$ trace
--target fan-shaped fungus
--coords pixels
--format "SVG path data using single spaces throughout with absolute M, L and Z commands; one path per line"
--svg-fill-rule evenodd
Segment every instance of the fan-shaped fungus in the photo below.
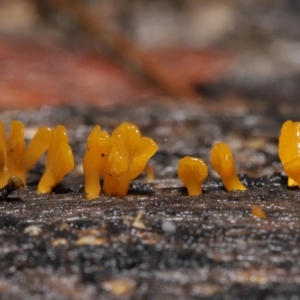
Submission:
M 113 147 L 109 157 L 104 177 L 104 194 L 122 197 L 126 195 L 131 181 L 140 175 L 146 166 L 149 159 L 154 155 L 158 148 L 157 144 L 151 139 L 146 137 L 142 137 L 138 128 L 134 125 L 130 123 L 123 123 L 112 133 Z
M 208 170 L 207 166 L 204 161 L 198 158 L 190 157 L 186 157 L 182 158 L 179 162 L 178 167 L 178 175 L 180 179 L 186 187 L 188 190 L 188 194 L 191 196 L 195 196 L 201 194 L 202 194 L 202 182 L 207 178 L 208 174 Z
M 59 124 L 53 131 L 53 132 L 46 159 L 45 167 L 45 171 L 38 185 L 38 193 L 49 193 L 55 185 L 62 181 L 63 177 L 68 173 L 74 168 L 74 160 L 72 150 L 68 143 L 68 139 L 65 127 Z
M 139 176 L 145 168 L 149 159 L 155 154 L 158 148 L 157 144 L 150 138 L 146 137 L 142 137 L 139 130 L 136 126 L 131 123 L 124 122 L 112 133 L 112 137 L 115 143 L 124 143 L 125 148 L 128 154 L 130 178 L 132 180 Z M 122 140 L 123 142 L 119 141 Z
M 220 142 L 214 145 L 211 151 L 210 161 L 212 165 L 215 170 L 221 177 L 224 185 L 227 191 L 240 190 L 246 190 L 246 188 L 241 182 L 238 178 L 231 150 L 227 144 Z

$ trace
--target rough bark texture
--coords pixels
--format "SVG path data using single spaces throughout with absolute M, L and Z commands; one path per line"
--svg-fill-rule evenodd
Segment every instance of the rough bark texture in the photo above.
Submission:
M 0 294 L 3 299 L 226 299 L 295 299 L 300 293 L 299 241 L 300 237 L 300 192 L 298 188 L 286 188 L 286 177 L 280 174 L 281 168 L 277 153 L 277 141 L 281 124 L 287 118 L 296 117 L 300 106 L 294 103 L 274 103 L 270 101 L 231 99 L 211 99 L 198 104 L 176 104 L 161 100 L 150 103 L 107 110 L 84 107 L 46 108 L 24 112 L 16 111 L 2 113 L 1 119 L 7 123 L 14 118 L 22 119 L 29 129 L 44 124 L 52 126 L 62 124 L 67 126 L 77 165 L 81 160 L 87 135 L 95 123 L 110 131 L 123 121 L 131 121 L 139 126 L 143 134 L 152 137 L 159 143 L 160 149 L 151 162 L 154 168 L 156 181 L 147 184 L 144 176 L 133 182 L 128 195 L 124 199 L 102 196 L 91 202 L 84 199 L 83 188 L 83 177 L 78 167 L 51 195 L 37 195 L 35 191 L 37 181 L 43 169 L 42 162 L 28 175 L 28 187 L 14 192 L 0 201 Z M 176 176 L 176 168 L 179 158 L 185 155 L 193 155 L 203 158 L 207 163 L 211 146 L 217 140 L 227 141 L 232 148 L 239 172 L 243 183 L 248 187 L 248 191 L 228 193 L 223 189 L 220 179 L 210 170 L 210 176 L 203 186 L 204 194 L 197 197 L 189 197 Z M 253 217 L 251 210 L 254 205 L 259 206 L 268 216 L 264 219 Z

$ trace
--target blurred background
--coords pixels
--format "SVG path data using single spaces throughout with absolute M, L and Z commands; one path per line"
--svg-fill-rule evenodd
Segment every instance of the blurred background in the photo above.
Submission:
M 85 103 L 105 107 L 109 107 L 158 97 L 162 95 L 173 98 L 226 98 L 231 97 L 251 99 L 264 99 L 297 103 L 300 92 L 299 84 L 300 64 L 300 2 L 295 0 L 280 1 L 256 0 L 240 1 L 230 0 L 172 0 L 131 0 L 115 1 L 94 0 L 68 1 L 40 0 L 0 0 L 0 108 L 13 108 L 74 103 Z M 76 1 L 81 7 L 73 7 Z

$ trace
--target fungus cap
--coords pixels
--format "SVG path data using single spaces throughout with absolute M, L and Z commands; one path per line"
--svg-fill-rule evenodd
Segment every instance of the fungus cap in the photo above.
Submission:
M 124 143 L 124 145 L 128 152 L 129 158 L 129 159 L 133 156 L 135 155 L 139 141 L 141 137 L 141 134 L 138 128 L 138 127 L 131 123 L 127 122 L 123 122 L 114 130 L 112 134 L 112 138 L 115 140 L 122 139 Z
M 227 144 L 220 142 L 214 145 L 211 151 L 211 158 L 210 156 L 211 163 L 216 172 L 221 176 L 229 176 L 234 173 L 236 173 L 235 165 L 234 164 L 232 152 Z

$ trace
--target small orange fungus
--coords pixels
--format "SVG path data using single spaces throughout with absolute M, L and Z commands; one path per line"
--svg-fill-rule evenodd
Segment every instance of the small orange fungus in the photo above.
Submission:
M 46 127 L 40 127 L 26 149 L 24 137 L 24 127 L 23 123 L 17 120 L 15 120 L 10 123 L 10 132 L 8 137 L 5 136 L 4 124 L 0 122 L 0 161 L 1 176 L 0 177 L 0 186 L 4 186 L 8 181 L 11 176 L 18 176 L 25 185 L 26 181 L 26 174 L 36 163 L 48 147 L 51 139 L 51 130 Z
M 259 206 L 254 205 L 253 207 L 252 205 L 252 214 L 253 216 L 261 219 L 266 218 L 266 214 L 265 213 Z
M 285 172 L 288 177 L 288 186 L 296 185 L 300 186 L 300 122 L 293 122 L 289 120 L 282 125 L 281 132 L 279 139 L 279 156 L 283 166 Z
M 52 136 L 48 150 L 45 165 L 45 171 L 38 185 L 37 193 L 50 193 L 53 187 L 62 181 L 63 177 L 68 173 L 74 168 L 74 160 L 72 150 L 68 143 L 68 139 L 65 127 L 59 124 L 53 131 Z
M 122 123 L 112 134 L 113 145 L 107 164 L 104 177 L 104 194 L 122 197 L 126 195 L 129 189 L 130 181 L 139 176 L 145 168 L 149 159 L 154 155 L 158 148 L 157 144 L 151 139 L 146 137 L 142 137 L 138 128 L 134 125 L 130 123 Z
M 112 141 L 110 135 L 105 131 L 101 131 L 101 127 L 98 125 L 93 128 L 93 129 L 89 136 L 88 136 L 86 148 L 83 159 L 83 166 L 85 181 L 85 192 L 87 200 L 91 200 L 95 198 L 100 194 L 101 190 L 100 181 L 100 177 L 104 175 L 104 173 L 111 150 L 112 146 Z
M 228 192 L 235 190 L 246 190 L 246 188 L 241 182 L 238 178 L 236 169 L 235 167 L 232 153 L 228 145 L 222 142 L 219 142 L 214 145 L 211 151 L 210 161 L 213 167 L 217 173 L 221 176 L 223 183 L 225 187 Z
M 198 158 L 190 157 L 188 156 L 181 159 L 180 159 L 178 167 L 178 175 L 183 184 L 185 185 L 187 189 L 190 196 L 195 196 L 201 194 L 202 194 L 202 182 L 207 178 L 208 174 L 208 170 L 207 166 L 204 161 Z

